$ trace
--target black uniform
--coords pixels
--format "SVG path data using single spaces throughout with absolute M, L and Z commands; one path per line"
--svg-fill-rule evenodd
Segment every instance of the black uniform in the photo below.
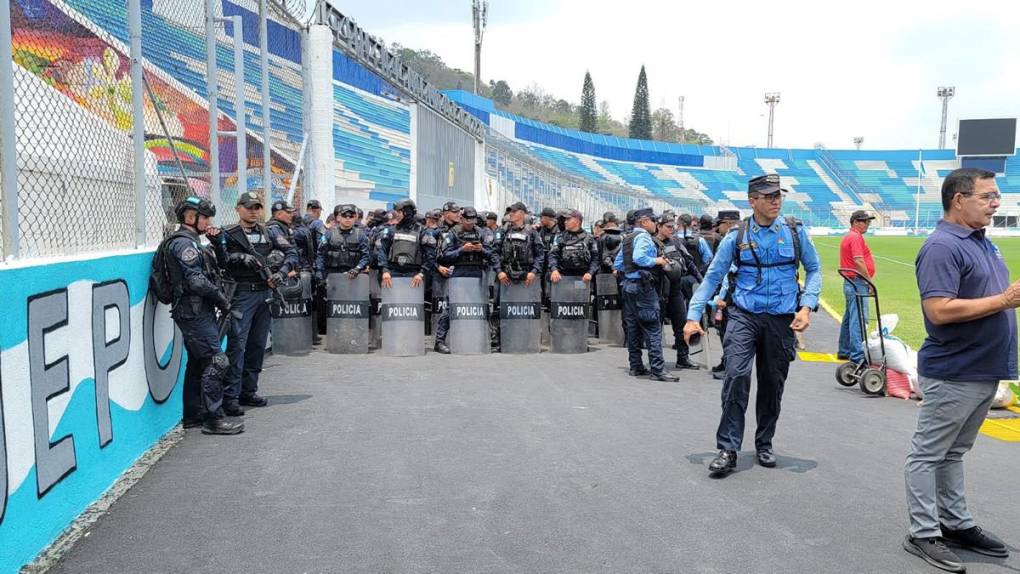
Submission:
M 677 351 L 677 364 L 685 364 L 689 362 L 689 349 L 683 337 L 682 329 L 686 322 L 688 299 L 686 292 L 686 286 L 689 277 L 696 282 L 700 282 L 702 277 L 698 269 L 694 258 L 687 249 L 683 241 L 673 236 L 663 242 L 663 256 L 676 263 L 664 275 L 666 280 L 661 287 L 661 291 L 665 316 L 669 318 L 674 334 L 674 345 Z
M 381 273 L 389 273 L 394 277 L 411 277 L 419 273 L 426 276 L 436 270 L 436 238 L 421 225 L 411 220 L 406 226 L 403 221 L 395 226 L 384 227 L 378 236 L 378 246 L 376 256 L 376 263 Z
M 491 246 L 485 244 L 482 232 L 476 224 L 469 232 L 458 224 L 450 229 L 443 238 L 442 243 L 443 248 L 439 258 L 439 264 L 448 267 L 452 267 L 451 278 L 464 277 L 481 278 L 492 260 L 492 251 Z M 449 327 L 449 306 L 448 302 L 443 307 L 437 326 L 436 335 L 436 343 L 445 343 Z M 469 243 L 482 244 L 483 251 L 464 251 L 463 246 Z
M 560 232 L 553 240 L 548 256 L 548 272 L 559 271 L 560 275 L 571 276 L 582 276 L 589 273 L 592 277 L 598 272 L 601 263 L 598 248 L 594 237 L 582 229 L 575 232 L 567 231 Z
M 172 235 L 166 246 L 174 297 L 170 314 L 182 333 L 188 354 L 183 391 L 183 417 L 186 423 L 223 418 L 224 378 L 230 365 L 227 356 L 221 350 L 216 308 L 225 311 L 231 306 L 220 287 L 220 278 L 215 256 L 212 249 L 202 246 L 198 233 L 187 227 L 183 227 Z
M 497 276 L 504 271 L 511 281 L 518 283 L 524 282 L 529 272 L 534 274 L 537 281 L 541 281 L 546 258 L 544 245 L 538 231 L 527 225 L 517 228 L 510 224 L 498 230 L 495 237 L 492 264 L 493 273 Z M 498 311 L 492 314 L 491 330 L 494 344 L 499 343 L 499 324 Z M 497 285 L 494 309 L 498 310 L 501 302 Z
M 622 244 L 624 236 L 623 230 L 616 228 L 609 228 L 604 230 L 603 234 L 597 239 L 598 250 L 601 259 L 600 264 L 600 273 L 613 273 L 613 261 L 619 248 Z
M 362 228 L 354 227 L 348 230 L 343 230 L 338 226 L 331 229 L 322 237 L 315 261 L 315 271 L 317 280 L 324 283 L 329 274 L 350 272 L 354 276 L 366 269 L 369 263 L 369 249 L 368 236 Z

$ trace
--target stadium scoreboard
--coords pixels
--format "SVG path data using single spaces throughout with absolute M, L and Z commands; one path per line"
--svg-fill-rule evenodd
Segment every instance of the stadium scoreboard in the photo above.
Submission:
M 1015 155 L 1017 118 L 1001 118 L 999 119 L 967 119 L 959 121 L 957 144 L 957 157 L 1002 157 Z

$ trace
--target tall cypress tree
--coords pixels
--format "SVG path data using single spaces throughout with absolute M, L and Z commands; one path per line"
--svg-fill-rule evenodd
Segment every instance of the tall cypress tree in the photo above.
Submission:
M 651 116 L 645 67 L 642 65 L 639 75 L 634 98 L 629 129 L 629 137 L 639 139 L 652 139 L 652 135 Z
M 589 72 L 586 71 L 583 84 L 580 112 L 580 130 L 584 132 L 596 133 L 598 124 L 595 91 L 592 79 Z

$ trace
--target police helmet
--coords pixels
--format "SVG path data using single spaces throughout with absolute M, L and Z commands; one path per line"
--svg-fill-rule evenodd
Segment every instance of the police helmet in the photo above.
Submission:
M 176 216 L 179 222 L 183 222 L 186 211 L 191 210 L 197 211 L 199 215 L 210 217 L 216 216 L 216 207 L 207 199 L 194 196 L 190 196 L 179 202 L 175 209 Z

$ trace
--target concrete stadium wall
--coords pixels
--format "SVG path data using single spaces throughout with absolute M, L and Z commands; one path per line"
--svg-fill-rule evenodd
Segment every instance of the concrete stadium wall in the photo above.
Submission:
M 157 306 L 146 292 L 152 252 L 133 252 L 0 268 L 0 284 L 4 285 L 5 309 L 0 316 L 0 573 L 14 573 L 54 540 L 88 506 L 105 492 L 127 468 L 181 420 L 181 397 L 184 357 L 183 343 L 164 306 Z

